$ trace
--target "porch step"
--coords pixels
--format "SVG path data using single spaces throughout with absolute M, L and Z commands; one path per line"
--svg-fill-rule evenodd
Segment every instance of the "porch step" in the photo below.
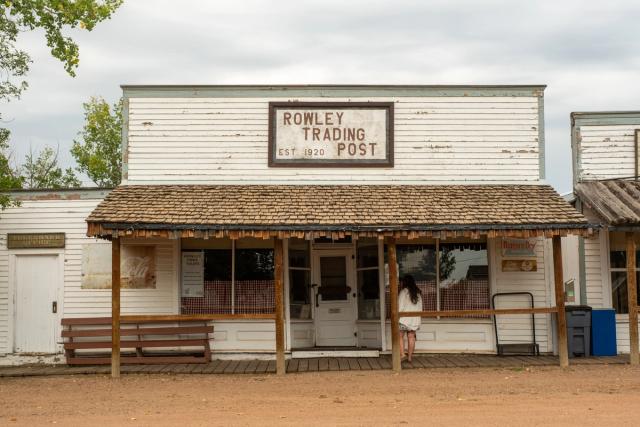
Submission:
M 294 359 L 317 358 L 327 357 L 338 358 L 362 358 L 369 357 L 378 358 L 380 354 L 380 350 L 366 349 L 324 349 L 319 348 L 315 349 L 309 349 L 291 350 L 291 358 Z

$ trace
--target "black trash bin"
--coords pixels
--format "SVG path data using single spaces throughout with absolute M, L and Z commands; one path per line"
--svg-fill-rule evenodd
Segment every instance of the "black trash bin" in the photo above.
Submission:
M 573 306 L 566 306 L 567 334 L 569 357 L 586 357 L 590 356 L 590 351 L 591 345 L 590 341 L 591 337 L 591 315 L 592 307 L 581 305 L 575 305 Z

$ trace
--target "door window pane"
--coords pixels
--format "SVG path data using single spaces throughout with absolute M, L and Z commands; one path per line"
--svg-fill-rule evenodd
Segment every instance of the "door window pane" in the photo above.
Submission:
M 343 301 L 347 300 L 348 294 L 351 290 L 347 287 L 346 278 L 346 257 L 342 256 L 335 257 L 320 257 L 320 267 L 321 283 L 318 292 L 321 297 L 320 301 Z

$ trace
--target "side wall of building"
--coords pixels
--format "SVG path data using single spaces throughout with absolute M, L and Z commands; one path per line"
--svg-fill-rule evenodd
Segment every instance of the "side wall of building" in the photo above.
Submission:
M 12 256 L 28 253 L 32 254 L 45 253 L 51 250 L 25 249 L 7 249 L 7 233 L 40 233 L 65 232 L 65 247 L 60 254 L 64 259 L 64 271 L 62 289 L 56 291 L 60 297 L 58 303 L 58 321 L 64 317 L 109 316 L 111 311 L 111 294 L 109 289 L 82 289 L 82 257 L 87 245 L 110 245 L 106 242 L 86 237 L 86 226 L 85 219 L 106 194 L 106 191 L 86 191 L 81 193 L 63 192 L 39 195 L 17 194 L 23 198 L 20 206 L 9 208 L 0 213 L 0 353 L 13 353 L 15 303 L 14 299 L 16 284 L 10 269 L 10 260 Z M 165 313 L 177 313 L 178 307 L 175 285 L 177 278 L 177 270 L 174 263 L 177 262 L 176 244 L 171 242 L 150 242 L 156 246 L 156 273 L 157 283 L 155 289 L 124 289 L 122 296 L 122 309 L 124 314 Z M 42 286 L 51 286 L 49 282 Z
M 543 88 L 462 90 L 461 89 L 367 90 L 295 89 L 250 90 L 211 88 L 191 91 L 167 88 L 163 90 L 125 89 L 126 118 L 125 175 L 127 184 L 353 184 L 378 184 L 391 183 L 406 184 L 488 182 L 500 183 L 537 182 L 544 176 L 543 143 Z M 394 168 L 301 168 L 268 166 L 268 107 L 270 101 L 341 102 L 394 102 Z
M 610 113 L 572 113 L 572 142 L 575 182 L 619 178 L 628 178 L 634 176 L 636 159 L 635 146 L 635 131 L 640 128 L 640 112 Z
M 636 171 L 637 156 L 636 147 L 636 131 L 640 129 L 640 111 L 623 112 L 572 113 L 572 143 L 574 174 L 574 183 L 589 181 L 634 177 Z M 594 308 L 611 308 L 611 281 L 609 267 L 609 258 L 608 229 L 604 228 L 594 238 L 584 239 L 583 270 L 588 305 Z M 628 315 L 619 313 L 616 317 L 618 353 L 629 353 Z M 583 212 L 587 218 L 594 222 L 600 221 L 588 207 L 584 207 Z

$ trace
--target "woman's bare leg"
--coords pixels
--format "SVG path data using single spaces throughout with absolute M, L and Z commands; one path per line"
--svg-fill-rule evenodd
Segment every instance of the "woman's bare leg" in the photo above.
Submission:
M 401 359 L 404 358 L 405 353 L 404 348 L 404 339 L 406 332 L 401 330 L 400 333 L 400 353 Z
M 408 339 L 408 361 L 410 362 L 412 361 L 412 357 L 415 349 L 416 336 L 416 332 L 414 331 L 409 331 L 408 333 L 407 331 Z

